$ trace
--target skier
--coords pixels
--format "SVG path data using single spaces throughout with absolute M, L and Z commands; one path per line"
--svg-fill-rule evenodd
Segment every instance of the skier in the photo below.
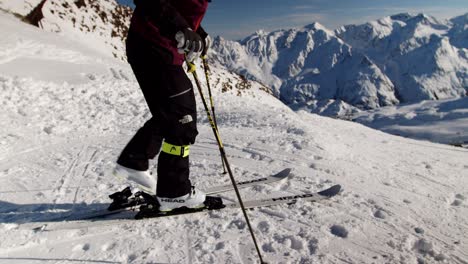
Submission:
M 182 66 L 185 58 L 190 61 L 202 55 L 206 55 L 209 45 L 209 37 L 200 25 L 208 6 L 209 0 L 134 0 L 136 7 L 133 14 L 127 38 L 126 47 L 128 61 L 132 68 L 153 117 L 140 128 L 120 154 L 114 171 L 114 175 L 134 182 L 140 187 L 151 194 L 155 194 L 160 206 L 160 211 L 170 211 L 179 207 L 196 208 L 203 207 L 206 196 L 203 192 L 194 187 L 189 179 L 189 157 L 190 145 L 194 143 L 198 133 L 196 123 L 196 106 L 193 87 Z M 149 160 L 155 158 L 159 151 L 156 188 L 156 179 L 149 171 Z

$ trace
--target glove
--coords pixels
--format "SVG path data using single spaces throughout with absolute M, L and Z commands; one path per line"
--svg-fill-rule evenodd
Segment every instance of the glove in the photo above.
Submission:
M 211 45 L 211 39 L 207 32 L 200 26 L 197 31 L 202 40 L 204 45 L 203 44 L 203 49 L 201 53 L 202 58 L 203 57 L 206 56 Z
M 177 43 L 178 52 L 181 54 L 185 53 L 188 61 L 192 61 L 196 58 L 200 56 L 201 53 L 204 49 L 204 42 L 200 36 L 200 35 L 194 32 L 191 28 L 186 28 L 177 32 L 175 36 Z

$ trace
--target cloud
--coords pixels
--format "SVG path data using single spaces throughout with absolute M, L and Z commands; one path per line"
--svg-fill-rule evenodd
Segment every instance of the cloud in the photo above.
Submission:
M 244 32 L 248 31 L 250 32 L 254 32 L 260 29 L 271 31 L 281 29 L 297 27 L 301 27 L 315 22 L 319 22 L 325 19 L 324 15 L 319 13 L 313 12 L 299 12 L 285 15 L 266 18 L 258 18 L 255 22 L 249 21 L 241 25 L 242 30 L 240 32 Z
M 324 19 L 324 15 L 320 13 L 312 12 L 304 12 L 300 13 L 295 13 L 277 17 L 265 19 L 261 19 L 260 24 L 268 25 L 271 27 L 283 27 L 281 28 L 287 27 L 296 26 L 300 25 L 301 26 L 322 20 Z
M 315 5 L 296 5 L 298 6 L 294 6 L 293 5 L 292 10 L 304 10 L 315 9 L 319 9 L 319 7 Z

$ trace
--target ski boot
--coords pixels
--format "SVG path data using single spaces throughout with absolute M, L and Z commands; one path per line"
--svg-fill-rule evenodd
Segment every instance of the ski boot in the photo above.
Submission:
M 219 197 L 206 196 L 203 192 L 198 190 L 192 186 L 191 192 L 183 196 L 172 198 L 156 197 L 154 201 L 141 206 L 139 211 L 135 217 L 137 219 L 157 217 L 164 216 L 181 214 L 195 212 L 205 210 L 209 210 L 220 209 L 225 207 L 221 198 Z
M 113 171 L 113 175 L 118 178 L 125 181 L 129 181 L 136 184 L 136 185 L 147 193 L 155 195 L 156 187 L 156 179 L 150 173 L 148 170 L 144 171 L 140 171 L 125 167 L 117 164 Z

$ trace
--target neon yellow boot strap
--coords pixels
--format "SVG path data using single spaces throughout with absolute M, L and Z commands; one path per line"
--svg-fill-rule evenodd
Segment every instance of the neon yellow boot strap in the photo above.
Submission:
M 170 144 L 171 143 L 164 142 L 162 146 L 162 152 L 172 155 L 184 157 L 184 158 L 189 156 L 190 149 L 190 145 L 179 146 Z

